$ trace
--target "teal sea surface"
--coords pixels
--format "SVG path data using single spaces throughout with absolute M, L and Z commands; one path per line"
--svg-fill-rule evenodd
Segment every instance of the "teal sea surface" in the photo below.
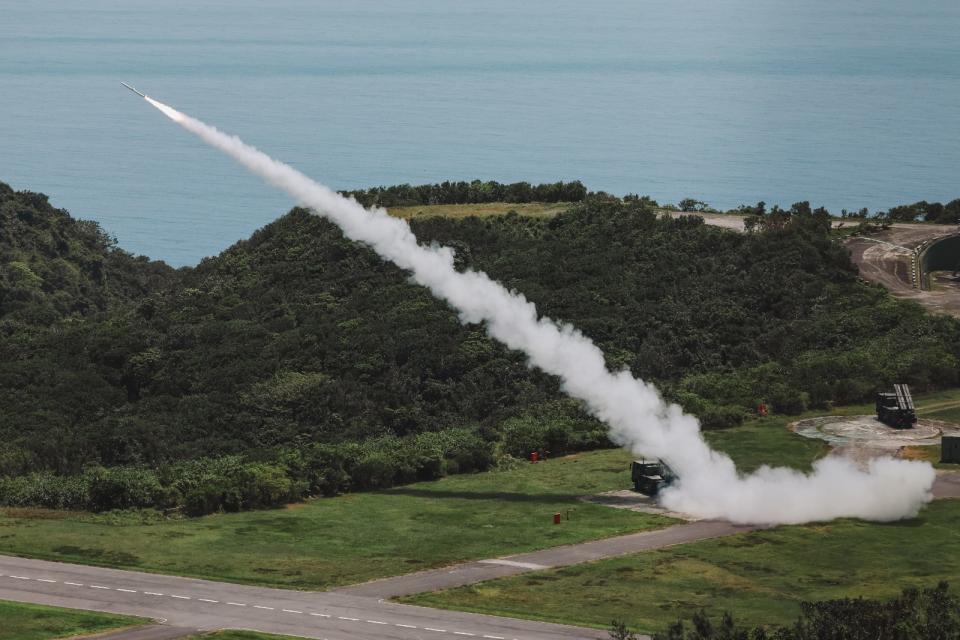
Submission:
M 218 252 L 284 213 L 293 203 L 162 117 L 119 84 L 121 80 L 253 144 L 334 188 L 478 178 L 530 182 L 582 179 L 590 189 L 650 195 L 664 203 L 694 196 L 720 208 L 763 200 L 786 205 L 803 199 L 830 209 L 881 208 L 921 199 L 947 201 L 960 196 L 960 3 L 955 0 L 522 0 L 220 0 L 214 1 L 156 0 L 0 0 L 0 181 L 46 194 L 77 217 L 97 220 L 128 250 L 184 266 Z

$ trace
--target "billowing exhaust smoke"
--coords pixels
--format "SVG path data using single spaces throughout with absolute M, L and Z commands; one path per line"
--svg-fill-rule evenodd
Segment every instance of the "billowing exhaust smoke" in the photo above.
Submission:
M 935 473 L 929 464 L 888 458 L 873 460 L 865 471 L 844 458 L 830 457 L 817 462 L 812 473 L 804 474 L 789 469 L 765 467 L 750 475 L 739 475 L 730 457 L 710 449 L 701 436 L 698 420 L 663 400 L 654 386 L 632 376 L 629 371 L 609 372 L 601 350 L 574 327 L 539 317 L 535 306 L 520 293 L 511 292 L 479 271 L 458 272 L 454 267 L 454 254 L 450 248 L 420 245 L 406 221 L 389 216 L 378 208 L 368 210 L 234 137 L 148 97 L 144 98 L 176 123 L 227 154 L 267 182 L 286 191 L 298 202 L 337 224 L 348 238 L 368 245 L 382 257 L 411 272 L 414 280 L 457 309 L 462 322 L 484 323 L 489 334 L 511 348 L 525 352 L 534 366 L 559 377 L 565 392 L 584 401 L 592 414 L 609 425 L 611 439 L 639 455 L 663 458 L 676 472 L 680 480 L 660 495 L 665 507 L 701 518 L 723 518 L 739 523 L 798 523 L 848 517 L 887 521 L 914 516 L 930 498 Z

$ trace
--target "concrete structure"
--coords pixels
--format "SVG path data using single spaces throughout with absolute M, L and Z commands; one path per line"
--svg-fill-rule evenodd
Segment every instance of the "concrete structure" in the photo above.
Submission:
M 960 268 L 960 234 L 936 239 L 926 243 L 917 248 L 918 279 L 920 288 L 928 291 L 931 287 L 931 281 L 930 276 L 931 272 L 942 271 L 957 272 Z
M 956 435 L 944 435 L 941 441 L 941 462 L 946 463 L 955 463 L 960 464 L 960 434 Z

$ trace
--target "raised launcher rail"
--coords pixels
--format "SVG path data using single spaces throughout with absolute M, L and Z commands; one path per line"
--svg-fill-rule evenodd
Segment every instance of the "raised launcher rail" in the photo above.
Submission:
M 877 419 L 885 424 L 898 429 L 910 429 L 917 421 L 914 405 L 908 386 L 904 384 L 895 384 L 893 393 L 882 392 L 877 394 L 876 405 Z
M 676 477 L 668 465 L 661 460 L 654 461 L 640 460 L 634 460 L 631 466 L 631 475 L 635 490 L 648 496 L 653 497 L 657 495 L 661 489 L 672 484 Z

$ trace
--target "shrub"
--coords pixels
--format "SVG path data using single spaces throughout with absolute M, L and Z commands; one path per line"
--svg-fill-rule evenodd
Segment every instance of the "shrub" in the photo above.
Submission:
M 807 408 L 809 398 L 807 393 L 782 385 L 777 385 L 771 391 L 769 395 L 770 402 L 776 412 L 791 415 L 797 415 L 804 412 Z
M 97 466 L 88 468 L 82 476 L 82 481 L 87 485 L 88 499 L 87 508 L 94 511 L 164 506 L 163 499 L 166 494 L 154 472 L 148 469 L 124 467 L 106 468 Z
M 707 403 L 705 407 L 697 414 L 703 429 L 724 429 L 734 427 L 742 423 L 745 416 L 743 409 L 735 406 L 723 405 L 719 405 L 711 403 Z

